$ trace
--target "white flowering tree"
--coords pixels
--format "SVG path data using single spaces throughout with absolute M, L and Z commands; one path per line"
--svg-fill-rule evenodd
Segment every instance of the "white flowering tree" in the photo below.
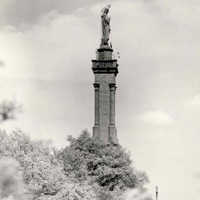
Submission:
M 81 184 L 74 179 L 70 178 L 65 174 L 64 169 L 63 161 L 57 158 L 58 151 L 51 146 L 49 142 L 39 141 L 33 141 L 27 136 L 20 131 L 14 132 L 9 135 L 4 131 L 0 131 L 0 139 L 1 143 L 0 148 L 0 157 L 10 157 L 18 161 L 21 168 L 23 172 L 23 180 L 26 186 L 27 190 L 25 194 L 26 199 L 37 200 L 72 200 L 70 199 L 77 200 L 81 199 L 84 200 L 95 200 L 95 195 L 92 187 L 87 184 L 87 182 Z M 12 196 L 8 196 L 5 198 L 13 198 Z
M 0 160 L 0 199 L 7 200 L 20 200 L 24 199 L 25 187 L 23 180 L 22 171 L 20 165 L 15 159 L 7 157 L 2 157 Z
M 11 157 L 17 160 L 20 164 L 23 170 L 23 178 L 25 183 L 30 191 L 38 196 L 43 193 L 47 193 L 52 194 L 58 192 L 65 181 L 66 178 L 63 170 L 62 163 L 56 159 L 55 155 L 53 150 L 48 143 L 31 141 L 29 137 L 20 132 L 15 132 L 8 136 L 5 132 L 0 132 L 0 139 L 1 143 L 0 148 L 0 156 L 4 156 Z

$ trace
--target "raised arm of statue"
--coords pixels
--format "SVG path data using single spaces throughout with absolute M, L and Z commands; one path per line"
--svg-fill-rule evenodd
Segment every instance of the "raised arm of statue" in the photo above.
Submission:
M 111 29 L 110 28 L 110 17 L 108 16 L 109 10 L 111 6 L 112 5 L 110 5 L 106 6 L 106 7 L 102 9 L 101 19 L 102 29 L 102 37 L 101 44 L 104 45 L 108 45 L 109 37 Z

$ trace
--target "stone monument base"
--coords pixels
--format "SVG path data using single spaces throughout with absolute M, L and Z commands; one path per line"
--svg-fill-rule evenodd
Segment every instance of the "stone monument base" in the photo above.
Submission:
M 109 139 L 110 143 L 115 144 L 117 145 L 118 143 L 117 135 L 117 131 L 115 126 L 110 125 L 108 129 L 110 129 L 108 131 L 109 135 Z
M 100 139 L 99 126 L 93 126 L 93 137 L 96 139 Z

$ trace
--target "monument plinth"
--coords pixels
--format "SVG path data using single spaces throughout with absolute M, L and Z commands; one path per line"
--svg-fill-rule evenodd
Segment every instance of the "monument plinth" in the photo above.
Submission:
M 116 81 L 116 77 L 118 73 L 118 67 L 117 60 L 113 58 L 112 53 L 113 55 L 113 50 L 108 43 L 109 39 L 110 27 L 110 19 L 107 15 L 110 7 L 110 5 L 102 10 L 102 16 L 101 14 L 102 22 L 102 37 L 100 47 L 96 53 L 96 59 L 92 60 L 92 69 L 95 76 L 94 86 L 95 94 L 95 115 L 93 131 L 93 137 L 101 141 L 106 144 L 118 144 L 117 133 L 115 122 L 115 103 Z

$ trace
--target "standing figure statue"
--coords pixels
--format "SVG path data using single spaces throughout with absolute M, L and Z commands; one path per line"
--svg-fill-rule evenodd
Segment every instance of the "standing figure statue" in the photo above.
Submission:
M 112 5 L 107 5 L 106 7 L 102 9 L 101 19 L 102 29 L 102 34 L 101 45 L 108 45 L 110 30 L 111 32 L 110 25 L 110 17 L 108 16 L 109 10 L 111 6 Z

